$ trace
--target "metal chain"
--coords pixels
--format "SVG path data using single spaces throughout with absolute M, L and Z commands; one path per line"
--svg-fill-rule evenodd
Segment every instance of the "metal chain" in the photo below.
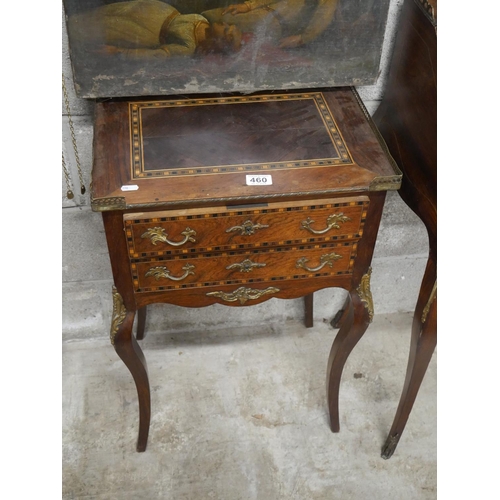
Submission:
M 64 157 L 64 153 L 62 153 L 62 166 L 64 174 L 67 187 L 67 193 L 66 195 L 68 199 L 73 199 L 74 195 L 72 189 L 71 181 L 69 172 L 66 166 L 65 160 Z
M 68 120 L 71 136 L 75 157 L 80 183 L 80 190 L 82 195 L 85 195 L 86 189 L 84 183 L 83 177 L 77 146 L 75 133 L 70 110 L 69 101 L 68 95 L 65 83 L 65 78 L 63 73 L 62 78 L 62 86 L 64 97 L 66 109 L 67 110 Z M 65 169 L 65 176 L 67 171 L 63 157 L 63 169 Z

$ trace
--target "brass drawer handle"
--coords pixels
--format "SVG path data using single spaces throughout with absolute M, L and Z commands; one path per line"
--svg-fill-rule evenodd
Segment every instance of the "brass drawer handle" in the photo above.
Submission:
M 145 233 L 141 235 L 141 238 L 150 238 L 153 245 L 157 245 L 157 242 L 166 243 L 172 246 L 181 246 L 189 241 L 194 242 L 196 241 L 194 237 L 192 237 L 196 235 L 196 231 L 191 229 L 188 227 L 181 233 L 184 237 L 184 239 L 178 242 L 168 240 L 168 235 L 163 228 L 159 227 L 154 227 L 148 229 Z
M 255 230 L 266 228 L 270 226 L 257 223 L 257 224 L 252 223 L 252 221 L 248 220 L 241 225 L 232 227 L 226 230 L 226 234 L 227 233 L 235 231 L 240 231 L 240 234 L 246 236 L 251 235 L 255 233 Z
M 342 258 L 342 256 L 333 252 L 329 254 L 325 254 L 320 257 L 320 265 L 315 268 L 311 268 L 307 267 L 306 263 L 310 260 L 305 257 L 303 257 L 297 260 L 296 265 L 297 268 L 302 268 L 310 272 L 315 272 L 321 270 L 327 264 L 330 268 L 333 266 L 333 262 L 337 260 Z
M 206 295 L 216 297 L 228 302 L 232 302 L 239 301 L 243 305 L 249 300 L 255 300 L 265 295 L 277 293 L 280 289 L 273 287 L 269 287 L 263 290 L 260 290 L 243 287 L 241 287 L 231 293 L 228 293 L 220 291 L 216 291 L 207 293 Z
M 250 272 L 255 268 L 261 268 L 266 266 L 266 264 L 264 263 L 255 263 L 248 259 L 246 259 L 240 263 L 238 263 L 232 264 L 226 267 L 226 270 L 238 269 L 241 272 L 249 273 Z
M 323 234 L 327 232 L 331 229 L 340 229 L 339 223 L 344 223 L 351 220 L 350 218 L 346 216 L 342 213 L 334 214 L 328 216 L 327 221 L 327 227 L 322 230 L 316 230 L 310 227 L 315 221 L 309 217 L 305 220 L 301 222 L 301 228 L 309 231 L 314 234 Z
M 180 281 L 184 279 L 189 275 L 194 275 L 194 270 L 195 266 L 191 264 L 187 264 L 181 268 L 186 271 L 182 276 L 176 277 L 171 275 L 169 270 L 164 266 L 160 266 L 151 268 L 150 270 L 145 273 L 145 277 L 153 276 L 157 281 L 161 278 L 166 278 L 175 281 Z

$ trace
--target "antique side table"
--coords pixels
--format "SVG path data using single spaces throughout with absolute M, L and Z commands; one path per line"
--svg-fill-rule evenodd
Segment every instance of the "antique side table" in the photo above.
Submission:
M 382 457 L 388 459 L 393 455 L 404 430 L 437 343 L 437 0 L 405 0 L 402 11 L 384 97 L 374 116 L 374 120 L 390 151 L 403 171 L 404 175 L 399 193 L 408 206 L 418 215 L 426 227 L 429 240 L 429 255 L 416 306 L 412 326 L 410 350 L 405 381 L 394 420 L 382 452 Z
M 92 209 L 102 212 L 114 280 L 111 343 L 131 373 L 137 388 L 139 403 L 139 431 L 137 451 L 146 450 L 150 421 L 150 390 L 145 358 L 137 341 L 143 338 L 147 304 L 167 303 L 198 308 L 216 303 L 244 308 L 274 298 L 305 298 L 306 326 L 312 326 L 312 298 L 315 291 L 331 286 L 347 289 L 349 303 L 343 315 L 342 324 L 332 346 L 327 369 L 327 394 L 332 432 L 339 431 L 338 397 L 341 374 L 347 357 L 369 325 L 374 314 L 370 286 L 371 261 L 387 190 L 399 189 L 402 175 L 389 155 L 356 91 L 348 87 L 328 90 L 273 92 L 246 95 L 166 97 L 137 100 L 110 100 L 96 104 L 92 185 Z M 131 333 L 136 312 L 138 316 L 137 336 Z

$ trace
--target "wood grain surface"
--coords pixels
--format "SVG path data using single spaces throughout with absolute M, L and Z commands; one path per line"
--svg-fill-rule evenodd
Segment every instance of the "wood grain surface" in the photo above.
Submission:
M 244 105 L 233 125 L 240 131 L 231 139 L 240 141 L 236 150 L 248 158 L 253 154 L 270 163 L 278 158 L 285 164 L 276 169 L 267 170 L 247 164 L 241 171 L 219 171 L 205 175 L 176 175 L 163 178 L 134 178 L 129 112 L 129 102 L 125 100 L 110 100 L 96 104 L 92 196 L 93 210 L 103 211 L 119 207 L 123 209 L 150 207 L 181 207 L 196 200 L 197 206 L 233 204 L 278 198 L 284 200 L 343 193 L 364 192 L 379 188 L 377 183 L 383 183 L 382 189 L 399 189 L 400 174 L 377 137 L 367 115 L 360 106 L 357 96 L 352 89 L 342 88 L 321 91 L 321 97 L 338 126 L 339 132 L 352 160 L 347 163 L 294 166 L 308 156 L 319 158 L 325 153 L 331 153 L 331 136 L 326 136 L 325 125 L 316 120 L 311 145 L 319 149 L 316 154 L 306 139 L 310 132 L 296 107 L 289 109 L 284 105 L 284 116 L 274 113 L 249 113 L 253 106 L 262 106 L 262 102 Z M 149 160 L 154 167 L 156 158 L 175 156 L 175 162 L 188 161 L 189 140 L 193 151 L 200 150 L 199 135 L 189 139 L 188 135 L 182 137 L 182 148 L 176 146 L 174 154 L 169 148 L 173 141 L 156 140 Z M 204 133 L 203 145 L 214 144 L 209 163 L 220 164 L 229 159 L 224 147 L 218 149 L 220 127 L 209 127 Z M 259 186 L 246 186 L 246 173 L 272 173 L 273 185 Z M 162 108 L 148 119 L 148 133 L 153 134 L 153 121 L 168 122 L 171 108 Z M 203 111 L 214 107 L 199 106 L 196 112 L 198 118 Z M 314 116 L 308 100 L 305 116 Z M 132 191 L 121 190 L 123 186 L 138 187 Z M 223 127 L 229 130 L 231 123 L 224 123 Z M 257 129 L 270 132 L 249 133 Z M 110 165 L 121 166 L 110 170 Z M 315 93 L 301 92 L 305 96 Z M 191 157 L 190 165 L 196 164 Z M 250 132 L 245 134 L 245 125 Z M 253 119 L 256 123 L 249 125 Z

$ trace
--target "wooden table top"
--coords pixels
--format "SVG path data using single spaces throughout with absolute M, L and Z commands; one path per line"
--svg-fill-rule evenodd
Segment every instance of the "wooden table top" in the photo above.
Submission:
M 246 95 L 167 97 L 136 100 L 110 100 L 96 104 L 94 139 L 94 160 L 92 176 L 92 208 L 96 211 L 152 208 L 238 204 L 277 199 L 283 201 L 335 194 L 398 189 L 401 181 L 401 173 L 387 151 L 355 90 L 347 87 L 328 90 L 271 92 Z M 247 175 L 271 176 L 266 185 L 247 185 Z

